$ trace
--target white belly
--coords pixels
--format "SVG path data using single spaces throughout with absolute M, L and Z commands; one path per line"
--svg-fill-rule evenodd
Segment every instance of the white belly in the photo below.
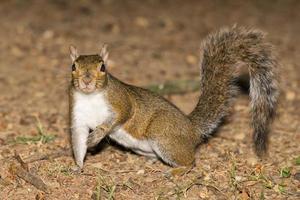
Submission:
M 130 149 L 139 154 L 149 156 L 155 157 L 157 155 L 155 155 L 151 146 L 151 142 L 148 140 L 139 140 L 133 137 L 121 128 L 121 129 L 118 130 L 110 134 L 109 137 L 118 143 L 125 147 Z
M 80 132 L 80 135 L 85 138 L 84 141 L 85 141 L 88 134 L 88 129 L 94 130 L 97 126 L 108 120 L 111 120 L 114 116 L 114 114 L 111 110 L 110 106 L 107 102 L 104 96 L 105 95 L 101 93 L 85 94 L 76 91 L 74 94 L 74 100 L 72 118 L 72 129 Z M 151 156 L 156 156 L 151 146 L 151 142 L 147 140 L 139 140 L 133 137 L 121 128 L 116 131 L 109 134 L 109 137 L 121 145 L 132 150 L 137 153 L 142 155 Z
M 110 119 L 113 117 L 113 113 L 111 111 L 109 104 L 107 103 L 103 93 L 99 93 L 85 94 L 76 91 L 74 94 L 74 100 L 72 117 L 73 122 L 73 126 L 78 127 L 86 127 L 90 129 L 94 129 L 105 121 Z

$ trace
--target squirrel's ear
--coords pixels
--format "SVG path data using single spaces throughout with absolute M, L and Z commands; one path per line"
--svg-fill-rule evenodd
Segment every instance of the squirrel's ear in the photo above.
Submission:
M 78 54 L 77 48 L 75 46 L 71 45 L 69 48 L 70 52 L 70 56 L 73 63 L 76 59 L 77 59 L 79 55 Z
M 109 53 L 107 49 L 107 46 L 109 45 L 105 44 L 102 46 L 99 56 L 100 55 L 106 65 L 107 65 Z

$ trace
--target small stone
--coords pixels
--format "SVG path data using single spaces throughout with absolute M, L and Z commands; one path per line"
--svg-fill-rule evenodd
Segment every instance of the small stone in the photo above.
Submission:
M 23 117 L 21 117 L 20 122 L 21 125 L 27 125 L 36 123 L 36 118 L 34 116 L 30 115 Z
M 235 176 L 235 180 L 239 182 L 247 180 L 246 179 L 246 178 L 241 176 Z
M 81 194 L 75 193 L 74 196 L 76 199 L 79 199 L 80 195 Z
M 43 38 L 46 39 L 52 39 L 54 35 L 54 32 L 51 30 L 46 30 L 43 34 Z
M 295 172 L 294 179 L 300 182 L 300 172 L 297 172 L 296 174 Z
M 256 165 L 258 161 L 257 162 L 257 158 L 253 157 L 248 157 L 246 160 L 246 162 L 252 166 Z
M 211 170 L 211 166 L 206 164 L 204 164 L 202 165 L 203 169 L 204 169 L 208 171 Z
M 295 100 L 296 96 L 296 93 L 292 91 L 287 91 L 286 95 L 286 99 L 289 101 L 291 101 Z
M 7 125 L 7 129 L 10 130 L 12 130 L 14 126 L 13 125 L 12 123 L 8 123 Z
M 45 96 L 45 93 L 43 92 L 37 92 L 33 95 L 35 95 L 35 97 L 40 98 Z
M 197 58 L 197 57 L 193 55 L 190 55 L 186 56 L 186 62 L 191 65 L 193 65 L 197 64 L 198 59 Z
M 90 16 L 92 13 L 92 11 L 90 7 L 85 6 L 81 6 L 79 10 L 80 10 L 81 13 L 87 16 Z
M 116 25 L 118 24 L 112 23 L 106 23 L 103 27 L 102 29 L 104 32 L 116 34 L 120 32 L 120 26 Z
M 11 184 L 11 182 L 6 178 L 1 177 L 1 174 L 0 177 L 0 185 L 5 186 L 7 186 Z
M 135 23 L 137 26 L 145 28 L 149 26 L 149 22 L 146 18 L 142 17 L 138 17 L 135 19 Z
M 60 183 L 56 181 L 52 182 L 50 182 L 46 184 L 52 188 L 57 188 L 61 187 Z
M 239 140 L 243 140 L 245 137 L 245 133 L 240 133 L 242 132 L 238 133 L 234 135 L 234 139 Z
M 145 172 L 145 170 L 141 169 L 143 170 L 138 170 L 136 174 L 141 175 L 139 174 L 144 174 Z
M 12 56 L 13 55 L 17 57 L 21 57 L 25 54 L 24 53 L 19 47 L 15 46 L 14 45 L 11 49 Z
M 158 24 L 158 26 L 165 29 L 170 30 L 174 29 L 174 23 L 171 19 L 167 18 L 163 18 L 165 19 L 161 19 Z
M 249 200 L 250 198 L 248 193 L 244 188 L 241 194 L 241 199 L 244 200 Z
M 208 190 L 207 187 L 205 187 L 201 189 L 200 188 L 199 195 L 202 199 L 206 199 L 209 198 Z
M 207 181 L 211 180 L 211 179 L 210 175 L 206 175 L 203 180 Z

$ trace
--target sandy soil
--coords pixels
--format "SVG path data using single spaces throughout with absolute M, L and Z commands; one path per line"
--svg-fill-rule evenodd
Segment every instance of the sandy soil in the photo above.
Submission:
M 125 1 L 109 0 L 95 1 L 89 0 L 73 1 L 54 0 L 48 1 L 29 0 L 27 1 L 13 0 L 0 3 L 0 145 L 0 199 L 171 199 L 300 199 L 300 144 L 300 97 L 299 92 L 300 74 L 300 36 L 300 2 L 296 0 L 278 1 L 271 0 L 237 1 L 182 1 L 178 0 L 168 1 L 151 0 L 143 1 L 131 0 Z M 110 72 L 123 81 L 140 86 L 162 83 L 167 80 L 198 79 L 198 52 L 201 39 L 210 32 L 226 25 L 236 24 L 259 28 L 268 32 L 268 38 L 276 47 L 280 63 L 282 95 L 277 117 L 274 123 L 270 144 L 269 157 L 262 161 L 257 160 L 251 148 L 251 130 L 249 126 L 250 119 L 247 95 L 240 96 L 237 100 L 232 113 L 215 137 L 205 144 L 201 145 L 196 154 L 196 166 L 188 174 L 178 177 L 167 176 L 165 172 L 171 168 L 161 163 L 132 153 L 109 142 L 104 142 L 103 147 L 97 152 L 87 156 L 84 174 L 77 175 L 69 172 L 74 160 L 69 155 L 53 159 L 40 160 L 29 164 L 30 172 L 42 178 L 51 190 L 51 194 L 46 194 L 16 176 L 11 170 L 11 164 L 15 162 L 13 156 L 15 151 L 24 159 L 36 155 L 40 155 L 69 147 L 68 120 L 68 95 L 67 90 L 70 72 L 69 45 L 74 43 L 82 53 L 96 53 L 104 41 L 110 45 L 111 59 Z M 187 113 L 191 111 L 197 100 L 197 93 L 188 93 L 183 95 L 170 95 L 166 97 Z M 37 129 L 37 117 L 42 125 L 42 132 Z M 43 133 L 43 143 L 40 139 L 39 132 Z

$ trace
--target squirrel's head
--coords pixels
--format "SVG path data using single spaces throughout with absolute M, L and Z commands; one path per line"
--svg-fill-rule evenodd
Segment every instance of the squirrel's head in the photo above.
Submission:
M 106 84 L 107 78 L 107 73 L 106 68 L 109 54 L 107 50 L 107 45 L 104 45 L 101 50 L 99 54 L 91 55 L 79 55 L 77 50 L 75 46 L 70 46 L 70 56 L 72 60 L 72 83 L 76 90 L 86 93 L 91 93 L 97 90 L 101 90 Z

